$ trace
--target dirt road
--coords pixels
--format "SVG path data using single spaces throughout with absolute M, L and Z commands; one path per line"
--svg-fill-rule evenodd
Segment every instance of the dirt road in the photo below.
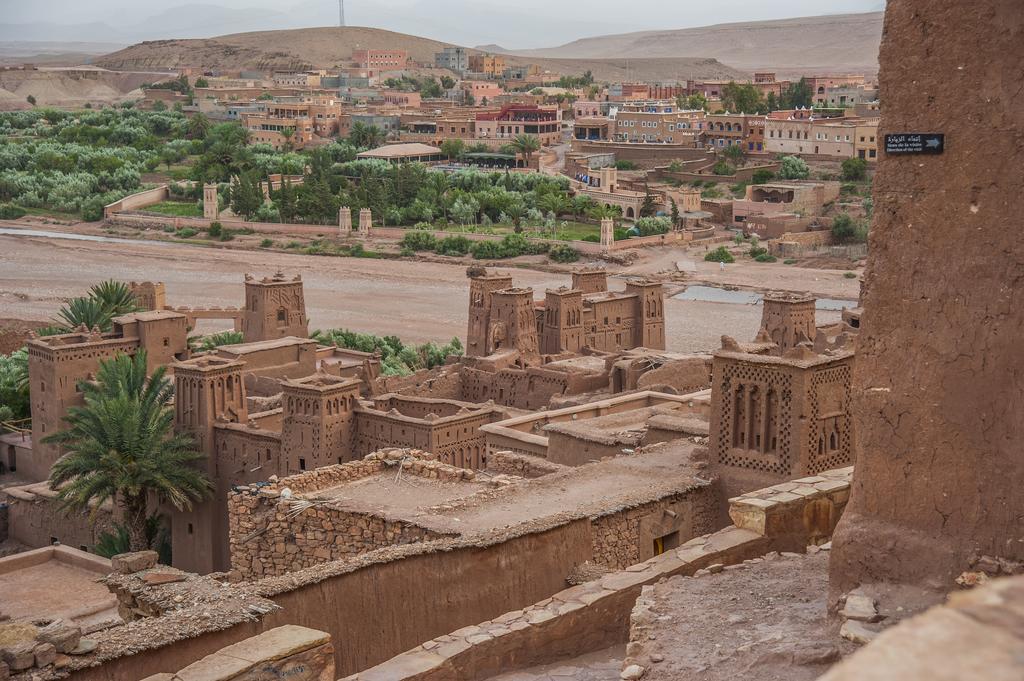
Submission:
M 109 278 L 134 281 L 157 280 L 166 283 L 169 305 L 240 305 L 243 301 L 243 276 L 247 271 L 260 276 L 279 270 L 303 276 L 311 328 L 343 327 L 366 332 L 397 335 L 411 343 L 465 336 L 468 294 L 465 266 L 435 263 L 310 256 L 276 252 L 231 250 L 151 242 L 122 244 L 74 241 L 45 237 L 0 235 L 0 317 L 30 320 L 46 320 L 58 310 L 64 300 L 84 293 L 91 284 Z M 668 347 L 679 352 L 717 349 L 722 334 L 744 339 L 755 336 L 762 312 L 758 306 L 673 300 L 666 301 Z M 517 285 L 533 287 L 538 298 L 544 289 L 568 283 L 568 276 L 518 268 L 512 269 Z M 839 313 L 819 313 L 819 322 L 834 321 Z M 613 277 L 610 287 L 622 289 L 624 280 Z M 219 328 L 202 326 L 203 331 Z

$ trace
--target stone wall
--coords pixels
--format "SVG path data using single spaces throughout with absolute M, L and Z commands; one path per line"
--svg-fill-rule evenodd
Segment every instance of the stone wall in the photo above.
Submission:
M 19 488 L 9 488 L 0 493 L 0 499 L 6 493 L 9 538 L 33 548 L 50 546 L 54 540 L 62 544 L 90 552 L 95 551 L 96 542 L 101 534 L 112 530 L 114 517 L 114 507 L 108 503 L 97 511 L 94 518 L 90 519 L 90 511 L 73 511 L 60 508 L 54 493 L 46 482 Z
M 393 469 L 400 465 L 404 474 L 446 481 L 471 480 L 475 475 L 472 471 L 421 458 L 424 454 L 415 450 L 396 450 L 395 456 L 384 452 L 353 462 L 325 467 L 283 479 L 269 486 L 240 486 L 230 493 L 228 500 L 229 535 L 232 568 L 247 579 L 276 575 L 327 562 L 355 556 L 384 547 L 427 541 L 447 536 L 402 519 L 338 508 L 326 500 L 317 499 L 317 491 Z M 285 497 L 281 493 L 285 488 L 291 491 Z
M 142 681 L 260 681 L 268 679 L 287 679 L 291 681 L 333 681 L 336 675 L 330 634 L 303 627 L 285 625 L 225 647 L 185 667 L 176 673 L 161 673 L 148 677 Z
M 569 469 L 570 467 L 548 461 L 540 457 L 506 451 L 499 451 L 489 454 L 487 470 L 495 473 L 520 476 L 526 478 L 535 478 Z
M 714 565 L 727 566 L 763 556 L 771 551 L 802 550 L 813 540 L 811 529 L 801 538 L 790 525 L 782 536 L 774 535 L 775 523 L 762 524 L 763 531 L 734 526 L 697 537 L 675 548 L 619 571 L 556 593 L 529 606 L 435 637 L 363 672 L 348 676 L 344 681 L 472 681 L 577 656 L 628 642 L 630 616 L 643 587 L 676 575 L 689 575 Z M 772 499 L 782 517 L 804 518 L 807 508 L 822 498 L 814 494 L 783 494 L 776 490 L 760 490 L 749 495 L 747 499 Z M 827 480 L 840 483 L 824 494 L 837 496 L 849 491 L 850 469 L 828 472 Z
M 665 538 L 660 549 L 665 550 L 674 548 L 696 536 L 714 531 L 717 519 L 718 491 L 715 485 L 705 485 L 677 495 L 629 509 L 619 509 L 592 520 L 593 562 L 614 569 L 623 569 L 656 555 L 655 538 Z

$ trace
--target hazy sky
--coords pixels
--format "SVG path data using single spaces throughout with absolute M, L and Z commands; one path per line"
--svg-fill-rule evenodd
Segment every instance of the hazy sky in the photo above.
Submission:
M 467 45 L 495 43 L 512 48 L 551 46 L 586 36 L 640 30 L 681 28 L 711 24 L 828 14 L 874 11 L 884 8 L 884 0 L 774 0 L 713 0 L 709 2 L 666 0 L 414 0 L 345 0 L 348 24 L 384 28 Z M 150 38 L 193 37 L 199 34 L 212 35 L 228 32 L 319 25 L 337 25 L 337 0 L 48 0 L 35 2 L 0 0 L 0 25 L 42 22 L 61 24 L 94 23 L 107 24 L 128 39 Z M 79 40 L 109 40 L 97 27 L 95 35 L 82 34 Z M 165 31 L 188 32 L 194 36 L 168 35 Z M 263 11 L 254 13 L 236 11 L 259 8 Z M 161 21 L 146 21 L 160 15 Z M 202 15 L 209 20 L 204 28 Z

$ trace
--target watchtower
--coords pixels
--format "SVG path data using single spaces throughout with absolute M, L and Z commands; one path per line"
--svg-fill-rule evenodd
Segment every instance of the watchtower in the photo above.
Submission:
M 583 316 L 583 296 L 581 290 L 562 287 L 556 290 L 547 290 L 543 312 L 543 330 L 541 340 L 541 352 L 545 354 L 557 354 L 563 352 L 579 352 L 584 345 Z
M 607 279 L 607 272 L 602 268 L 581 268 L 572 271 L 572 284 L 570 288 L 581 291 L 584 295 L 605 292 L 608 290 Z
M 529 288 L 508 288 L 491 293 L 492 303 L 487 341 L 489 354 L 502 350 L 511 349 L 517 350 L 523 357 L 536 356 L 539 351 L 536 316 L 533 299 L 533 291 Z
M 626 286 L 626 293 L 636 295 L 636 301 L 634 331 L 634 347 L 642 347 L 664 350 L 666 346 L 665 335 L 664 292 L 662 283 L 645 280 L 630 280 Z
M 245 311 L 242 321 L 243 338 L 246 343 L 280 338 L 290 336 L 301 338 L 308 338 L 308 327 L 301 276 L 288 279 L 279 271 L 272 278 L 268 277 L 258 280 L 247 273 L 245 283 Z
M 506 274 L 490 273 L 482 268 L 472 268 L 468 273 L 470 280 L 470 294 L 466 352 L 466 356 L 485 356 L 490 354 L 487 338 L 490 320 L 492 302 L 491 294 L 496 291 L 513 287 L 513 281 L 511 276 Z
M 764 296 L 761 328 L 779 347 L 778 354 L 783 354 L 802 342 L 814 339 L 816 335 L 815 320 L 815 298 L 809 295 L 778 292 L 770 292 Z
M 360 379 L 347 379 L 321 373 L 301 379 L 282 382 L 282 403 L 284 410 L 281 445 L 283 459 L 289 475 L 333 464 L 337 464 L 354 459 L 355 411 L 358 404 L 361 383 Z

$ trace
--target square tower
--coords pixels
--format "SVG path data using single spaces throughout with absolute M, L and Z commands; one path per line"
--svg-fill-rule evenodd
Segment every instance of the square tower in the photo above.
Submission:
M 630 280 L 626 286 L 626 293 L 636 295 L 636 305 L 634 331 L 635 336 L 633 346 L 664 350 L 666 346 L 665 335 L 664 290 L 661 283 L 644 280 Z
M 784 354 L 803 341 L 814 341 L 816 336 L 815 319 L 815 298 L 809 295 L 780 292 L 771 292 L 764 295 L 761 329 L 771 340 L 779 346 L 778 354 Z
M 751 484 L 768 484 L 815 474 L 852 463 L 852 420 L 849 406 L 853 356 L 850 351 L 818 356 L 805 343 L 782 357 L 745 352 L 737 346 L 716 351 L 713 361 L 712 411 L 709 449 L 714 463 L 723 468 L 747 472 Z
M 227 494 L 233 482 L 234 470 L 221 470 L 215 444 L 215 427 L 219 422 L 246 423 L 248 419 L 246 395 L 242 373 L 245 362 L 207 355 L 174 364 L 175 396 L 175 427 L 177 431 L 190 433 L 196 442 L 196 448 L 207 457 L 196 463 L 214 485 L 212 498 L 196 504 L 188 511 L 179 511 L 171 507 L 166 509 L 171 519 L 171 536 L 175 567 L 202 574 L 227 569 L 230 564 L 228 536 Z
M 539 352 L 536 315 L 533 298 L 533 291 L 529 288 L 511 288 L 493 292 L 491 296 L 492 301 L 491 306 L 490 323 L 487 338 L 489 354 L 510 349 L 518 351 L 523 358 L 536 357 Z
M 608 291 L 607 278 L 607 272 L 602 268 L 581 268 L 573 271 L 571 288 L 581 291 L 585 295 L 604 292 Z
M 362 382 L 358 379 L 346 379 L 321 373 L 304 378 L 282 382 L 282 405 L 284 410 L 281 441 L 282 457 L 289 475 L 354 459 L 355 410 L 358 404 Z
M 465 354 L 471 357 L 480 357 L 488 355 L 491 351 L 487 342 L 487 336 L 490 324 L 491 304 L 491 294 L 495 291 L 512 288 L 513 282 L 511 275 L 487 272 L 484 268 L 470 268 L 467 272 L 470 282 L 470 294 L 467 339 Z
M 564 352 L 579 353 L 584 344 L 583 307 L 583 293 L 579 290 L 562 287 L 556 290 L 546 290 L 545 306 L 542 311 L 543 318 L 541 342 L 541 353 L 546 354 L 558 354 Z
M 257 280 L 250 275 L 246 275 L 245 284 L 245 310 L 242 322 L 243 340 L 247 343 L 281 338 L 291 336 L 302 338 L 308 337 L 308 326 L 301 275 L 288 279 L 279 271 L 274 276 Z
M 132 293 L 135 298 L 139 310 L 146 311 L 163 310 L 166 306 L 166 291 L 164 282 L 150 282 L 130 282 L 129 286 Z

